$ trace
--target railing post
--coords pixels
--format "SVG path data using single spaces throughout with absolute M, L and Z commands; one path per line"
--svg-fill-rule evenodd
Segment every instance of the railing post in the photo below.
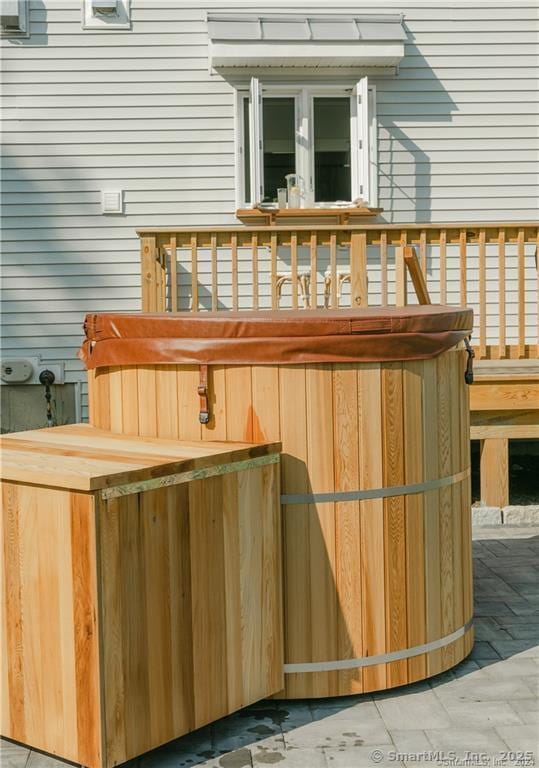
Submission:
M 367 258 L 367 237 L 365 232 L 355 232 L 351 232 L 350 245 L 351 292 L 352 306 L 368 306 Z
M 142 312 L 153 312 L 157 311 L 158 302 L 157 297 L 158 290 L 157 281 L 157 239 L 155 235 L 144 235 L 141 239 L 141 268 Z

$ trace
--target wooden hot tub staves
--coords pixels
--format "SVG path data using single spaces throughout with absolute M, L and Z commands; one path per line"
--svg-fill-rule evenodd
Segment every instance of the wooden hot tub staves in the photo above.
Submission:
M 1 677 L 2 681 L 1 731 L 2 735 L 91 768 L 110 768 L 282 689 L 283 673 L 278 445 L 195 443 L 135 438 L 106 434 L 85 424 L 6 435 L 1 439 L 3 510 L 0 549 L 2 553 Z
M 433 359 L 392 363 L 281 365 L 217 365 L 209 367 L 210 424 L 199 424 L 198 367 L 187 365 L 149 365 L 102 368 L 89 371 L 90 414 L 94 425 L 117 432 L 193 440 L 280 440 L 283 446 L 281 468 L 284 538 L 285 687 L 280 696 L 290 698 L 334 696 L 384 689 L 432 676 L 455 665 L 469 653 L 473 644 L 472 613 L 469 424 L 468 388 L 464 385 L 465 351 L 454 348 Z

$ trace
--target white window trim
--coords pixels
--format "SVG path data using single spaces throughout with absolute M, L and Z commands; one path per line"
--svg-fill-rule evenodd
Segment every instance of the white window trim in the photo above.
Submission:
M 353 86 L 349 85 L 307 84 L 301 83 L 278 84 L 262 83 L 267 98 L 295 97 L 296 151 L 296 171 L 304 181 L 304 194 L 311 195 L 310 199 L 314 198 L 314 163 L 312 126 L 311 122 L 313 99 L 318 96 L 349 96 L 353 99 Z M 245 148 L 243 105 L 244 99 L 249 97 L 249 86 L 236 88 L 235 120 L 235 178 L 236 208 L 253 208 L 253 202 L 245 200 L 244 166 Z M 376 86 L 368 83 L 369 111 L 369 123 L 368 127 L 369 145 L 369 177 L 370 193 L 369 206 L 376 207 L 378 203 L 378 155 L 376 101 Z M 313 207 L 324 207 L 327 203 L 312 203 Z M 352 199 L 359 195 L 352 185 Z

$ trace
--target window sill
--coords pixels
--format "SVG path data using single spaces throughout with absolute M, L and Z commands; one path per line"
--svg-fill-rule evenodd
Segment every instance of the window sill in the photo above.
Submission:
M 284 224 L 292 220 L 306 223 L 345 224 L 351 223 L 349 219 L 371 217 L 375 217 L 384 210 L 380 208 L 358 207 L 340 208 L 326 208 L 322 207 L 289 209 L 271 209 L 255 207 L 251 209 L 237 209 L 236 216 L 243 224 L 256 225 L 265 225 Z

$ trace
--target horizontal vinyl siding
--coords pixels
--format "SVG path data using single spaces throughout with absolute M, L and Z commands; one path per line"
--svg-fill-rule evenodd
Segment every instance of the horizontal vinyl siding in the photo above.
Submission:
M 205 10 L 268 11 L 267 5 L 250 2 L 218 3 L 132 0 L 132 30 L 101 32 L 81 30 L 80 0 L 30 0 L 31 38 L 2 42 L 3 150 L 2 191 L 3 237 L 3 347 L 19 354 L 41 354 L 45 360 L 65 360 L 68 382 L 85 379 L 75 355 L 81 336 L 81 324 L 85 311 L 135 311 L 141 306 L 137 227 L 156 225 L 221 225 L 234 223 L 234 89 L 224 78 L 208 73 Z M 270 10 L 282 13 L 403 12 L 408 36 L 406 55 L 396 77 L 370 77 L 377 88 L 379 202 L 389 222 L 520 220 L 537 218 L 539 168 L 538 9 L 535 3 L 503 4 L 384 2 L 358 8 L 357 1 L 339 3 L 274 0 Z M 104 217 L 100 212 L 101 189 L 123 189 L 125 215 Z M 512 323 L 516 312 L 513 264 L 508 262 L 507 316 Z M 458 301 L 458 272 L 449 249 L 449 300 Z M 223 304 L 230 301 L 231 286 L 226 264 L 219 276 Z M 370 287 L 375 299 L 381 282 L 373 256 L 369 255 Z M 186 308 L 189 301 L 188 274 L 180 269 L 180 299 Z M 249 257 L 243 258 L 240 295 L 248 296 Z M 496 291 L 495 272 L 489 273 L 487 290 Z M 535 312 L 533 295 L 527 297 L 527 316 Z M 429 271 L 436 277 L 437 261 L 429 255 Z M 267 291 L 268 274 L 261 265 L 261 283 Z M 469 286 L 470 301 L 476 302 L 477 286 Z M 201 281 L 209 278 L 209 269 L 201 263 Z M 351 84 L 357 76 L 343 74 Z M 470 248 L 469 263 L 477 259 Z

